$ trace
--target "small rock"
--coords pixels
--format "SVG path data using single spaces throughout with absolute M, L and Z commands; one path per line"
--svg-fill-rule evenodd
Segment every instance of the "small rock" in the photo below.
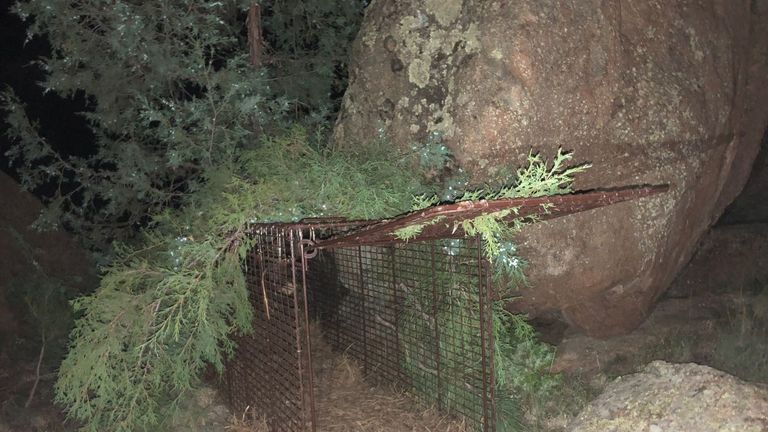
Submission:
M 605 392 L 586 407 L 570 425 L 570 432 L 632 432 L 646 430 L 653 432 L 765 432 L 768 428 L 768 387 L 745 382 L 723 372 L 708 367 L 695 364 L 673 364 L 661 361 L 654 361 L 646 366 L 642 372 L 619 378 L 607 386 Z M 605 412 L 611 413 L 607 418 Z

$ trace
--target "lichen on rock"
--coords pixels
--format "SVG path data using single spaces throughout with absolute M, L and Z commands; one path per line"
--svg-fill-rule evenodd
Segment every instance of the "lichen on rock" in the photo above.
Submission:
M 424 88 L 429 84 L 430 76 L 430 64 L 429 60 L 416 58 L 411 61 L 408 67 L 408 74 L 409 80 L 419 88 Z
M 567 430 L 574 432 L 601 432 L 605 431 L 626 432 L 642 431 L 763 432 L 768 422 L 768 389 L 744 382 L 734 377 L 706 366 L 694 364 L 674 364 L 655 360 L 638 373 L 618 378 L 606 387 L 604 392 L 580 413 Z
M 463 0 L 425 0 L 425 7 L 428 12 L 435 17 L 439 24 L 445 27 L 451 25 L 460 15 L 463 3 Z

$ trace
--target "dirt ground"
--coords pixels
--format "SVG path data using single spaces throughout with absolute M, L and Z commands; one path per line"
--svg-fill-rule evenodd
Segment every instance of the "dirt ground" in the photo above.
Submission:
M 364 378 L 361 366 L 353 359 L 341 353 L 334 352 L 323 339 L 318 326 L 312 330 L 313 360 L 316 366 L 315 386 L 317 421 L 317 430 L 326 432 L 378 432 L 391 431 L 406 432 L 410 431 L 471 432 L 471 428 L 459 420 L 450 418 L 434 409 L 417 408 L 413 399 L 402 391 L 392 387 L 371 385 Z M 23 406 L 34 379 L 34 365 L 19 364 L 14 368 L 6 363 L 0 374 L 0 432 L 68 432 L 78 430 L 75 424 L 65 423 L 63 412 L 52 403 L 54 377 L 49 374 L 39 383 L 34 401 L 28 409 Z M 212 388 L 206 387 L 197 392 L 193 399 L 190 418 L 183 424 L 174 427 L 173 431 L 200 432 L 269 432 L 266 422 L 242 413 L 236 415 L 226 408 L 221 397 Z
M 445 416 L 434 409 L 420 409 L 416 407 L 412 398 L 397 389 L 370 385 L 364 379 L 360 365 L 353 359 L 343 354 L 334 353 L 320 336 L 313 343 L 313 355 L 324 365 L 325 373 L 318 376 L 316 410 L 318 414 L 318 430 L 332 432 L 342 432 L 363 431 L 367 432 L 392 431 L 425 431 L 470 432 L 471 428 L 460 421 Z
M 604 340 L 567 332 L 557 342 L 558 354 L 553 371 L 582 373 L 591 376 L 599 374 L 619 375 L 632 372 L 636 365 L 654 360 L 687 361 L 710 365 L 717 368 L 722 365 L 712 364 L 725 328 L 732 325 L 762 326 L 765 319 L 761 314 L 768 314 L 768 272 L 768 224 L 729 225 L 714 228 L 701 239 L 699 247 L 691 262 L 683 269 L 647 320 L 636 330 L 628 334 Z M 754 331 L 760 328 L 749 328 Z
M 387 431 L 454 432 L 473 432 L 472 428 L 460 420 L 451 418 L 431 408 L 419 408 L 414 399 L 402 391 L 393 387 L 372 385 L 365 378 L 360 364 L 345 354 L 333 351 L 323 338 L 319 326 L 313 326 L 310 332 L 312 336 L 312 353 L 315 366 L 315 410 L 317 414 L 317 430 L 325 432 L 383 432 Z M 242 421 L 242 416 L 229 425 L 230 430 L 237 432 L 269 432 L 265 422 L 258 420 L 250 425 Z
M 35 381 L 34 364 L 17 364 L 11 365 L 5 363 L 0 365 L 0 432 L 71 432 L 77 429 L 75 425 L 65 422 L 64 414 L 52 403 L 54 375 L 49 373 L 43 376 L 35 390 L 35 394 L 28 407 L 24 407 Z

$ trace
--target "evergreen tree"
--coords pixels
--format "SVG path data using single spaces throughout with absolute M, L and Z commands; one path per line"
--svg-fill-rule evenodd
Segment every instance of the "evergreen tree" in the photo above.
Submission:
M 16 3 L 14 11 L 29 23 L 29 37 L 48 37 L 52 55 L 37 62 L 47 73 L 41 89 L 69 97 L 85 95 L 89 108 L 83 113 L 96 139 L 88 156 L 61 155 L 39 131 L 35 120 L 27 116 L 22 102 L 9 90 L 3 96 L 9 126 L 8 134 L 19 143 L 6 152 L 21 174 L 23 185 L 30 190 L 44 184 L 57 186 L 39 226 L 66 226 L 95 250 L 107 251 L 112 240 L 125 240 L 164 208 L 182 205 L 185 195 L 200 189 L 211 169 L 232 162 L 240 152 L 258 145 L 257 131 L 267 131 L 288 112 L 318 117 L 315 109 L 334 105 L 330 98 L 340 96 L 349 42 L 356 30 L 364 3 L 346 0 L 306 2 L 295 0 L 268 3 L 263 25 L 263 38 L 274 46 L 267 50 L 270 59 L 261 68 L 250 65 L 245 13 L 253 1 L 239 0 L 208 2 L 181 0 L 103 2 L 95 0 L 73 2 L 33 0 Z
M 351 44 L 356 34 L 362 18 L 362 8 L 369 2 L 364 0 L 302 1 L 276 1 L 265 3 L 264 26 L 267 31 L 264 36 L 270 57 L 269 62 L 276 80 L 274 87 L 276 92 L 284 95 L 290 100 L 297 101 L 296 111 L 300 113 L 314 112 L 328 119 L 337 111 L 347 83 L 347 66 Z

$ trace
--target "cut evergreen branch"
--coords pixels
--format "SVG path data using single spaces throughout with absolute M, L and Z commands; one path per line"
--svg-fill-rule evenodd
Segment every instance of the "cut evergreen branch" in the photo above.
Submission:
M 529 153 L 527 160 L 528 165 L 517 170 L 512 183 L 496 189 L 477 189 L 462 193 L 454 200 L 446 202 L 441 200 L 438 195 L 416 195 L 413 200 L 412 211 L 417 211 L 438 205 L 467 201 L 493 200 L 536 197 L 566 194 L 572 192 L 571 186 L 575 175 L 588 169 L 590 165 L 586 164 L 570 167 L 566 163 L 572 159 L 572 154 L 559 149 L 550 165 L 539 154 Z M 536 220 L 536 215 L 525 218 L 509 218 L 518 210 L 508 209 L 464 220 L 459 223 L 463 231 L 469 236 L 480 235 L 483 241 L 484 254 L 494 265 L 496 276 L 505 273 L 513 275 L 518 279 L 521 275 L 521 261 L 515 254 L 515 246 L 508 241 L 527 224 Z M 437 222 L 432 222 L 401 228 L 392 233 L 395 237 L 406 241 L 417 237 L 426 226 Z M 548 211 L 548 207 L 543 207 L 542 212 Z
M 171 228 L 164 233 L 146 233 L 146 247 L 141 249 L 119 248 L 117 258 L 106 271 L 97 292 L 74 302 L 75 310 L 81 315 L 72 334 L 72 346 L 60 369 L 55 399 L 66 406 L 69 415 L 84 423 L 83 431 L 111 430 L 118 431 L 152 430 L 172 420 L 179 400 L 198 383 L 198 376 L 208 363 L 221 372 L 225 356 L 233 351 L 232 333 L 246 331 L 250 328 L 251 314 L 241 264 L 249 245 L 244 219 L 237 224 L 214 227 L 201 224 L 187 232 L 177 232 L 175 238 L 169 236 Z M 237 210 L 220 203 L 223 212 Z
M 407 211 L 414 195 L 435 189 L 424 183 L 423 171 L 414 170 L 415 163 L 411 157 L 400 155 L 382 146 L 373 146 L 355 151 L 329 150 L 312 141 L 303 128 L 294 126 L 277 137 L 265 138 L 262 147 L 244 153 L 238 161 L 246 178 L 251 182 L 251 201 L 259 222 L 295 221 L 305 217 L 341 216 L 351 219 L 373 219 L 390 217 Z
M 537 341 L 534 329 L 519 315 L 510 314 L 505 308 L 515 284 L 525 283 L 524 265 L 511 238 L 528 224 L 535 221 L 537 217 L 515 218 L 517 210 L 513 208 L 482 215 L 458 223 L 467 236 L 481 236 L 484 256 L 492 263 L 495 279 L 510 284 L 497 293 L 492 310 L 494 379 L 497 408 L 496 431 L 523 431 L 521 409 L 538 416 L 562 383 L 561 376 L 548 373 L 555 356 L 552 347 Z M 439 400 L 447 409 L 461 411 L 466 401 L 462 397 L 466 379 L 456 371 L 467 359 L 455 358 L 454 346 L 480 346 L 480 335 L 473 331 L 479 324 L 477 282 L 450 267 L 457 264 L 449 264 L 448 268 L 438 269 L 440 281 L 435 285 L 446 291 L 435 297 L 419 294 L 418 290 L 411 290 L 405 299 L 406 311 L 398 323 L 401 332 L 408 332 L 410 338 L 402 338 L 404 368 L 421 395 L 431 395 L 433 403 Z M 589 165 L 566 167 L 572 155 L 559 151 L 550 165 L 538 155 L 530 153 L 527 167 L 518 169 L 513 183 L 495 190 L 479 189 L 460 194 L 453 202 L 536 197 L 570 193 L 573 176 L 587 169 Z M 422 365 L 418 353 L 439 351 L 439 370 L 453 371 L 438 389 L 436 371 Z M 444 203 L 438 197 L 421 195 L 415 198 L 412 210 L 416 211 Z M 407 241 L 415 237 L 431 222 L 398 229 L 393 235 Z M 424 326 L 425 314 L 419 311 L 438 311 L 430 322 L 441 329 L 442 339 L 436 342 L 429 326 Z M 460 248 L 453 239 L 445 247 Z M 454 254 L 448 254 L 449 262 Z M 424 279 L 423 284 L 432 283 Z
M 81 421 L 86 431 L 109 430 L 125 431 L 161 428 L 172 422 L 180 402 L 197 383 L 202 368 L 208 363 L 220 370 L 226 357 L 233 352 L 232 335 L 248 331 L 252 312 L 241 267 L 249 246 L 248 227 L 251 223 L 293 221 L 303 218 L 341 215 L 356 219 L 378 218 L 399 214 L 408 208 L 415 195 L 429 189 L 414 172 L 414 161 L 384 150 L 363 152 L 328 151 L 311 138 L 302 127 L 293 126 L 272 137 L 265 137 L 259 146 L 245 152 L 231 164 L 209 171 L 198 192 L 189 196 L 180 210 L 169 209 L 154 218 L 140 244 L 118 246 L 115 261 L 107 267 L 98 290 L 92 295 L 77 300 L 74 305 L 80 316 L 73 331 L 71 350 L 62 365 L 57 386 L 57 401 L 66 406 L 69 415 Z M 545 351 L 517 330 L 523 325 L 499 311 L 494 313 L 495 335 L 500 344 L 496 353 L 498 365 L 525 364 L 526 379 L 508 387 L 537 393 L 535 374 L 541 372 Z M 477 218 L 464 229 L 497 240 L 493 254 L 508 253 L 514 268 L 523 269 L 506 237 L 520 228 L 499 223 L 508 213 Z M 449 316 L 473 317 L 472 303 L 460 296 L 441 306 L 435 324 L 447 326 Z M 459 325 L 453 333 L 463 347 L 477 341 L 467 322 Z M 416 306 L 431 307 L 431 298 L 412 297 L 405 300 Z M 428 374 L 423 365 L 410 365 L 411 373 Z M 511 383 L 517 376 L 497 376 L 499 383 Z M 447 345 L 440 348 L 449 364 L 451 356 Z M 514 369 L 501 366 L 496 373 L 516 373 Z M 439 281 L 450 289 L 461 281 Z M 460 363 L 456 358 L 446 371 Z M 504 343 L 515 349 L 506 353 Z M 455 393 L 464 384 L 456 382 Z M 528 358 L 520 350 L 532 352 Z M 521 399 L 509 396 L 517 404 Z M 429 344 L 429 339 L 416 339 Z
M 114 430 L 118 431 L 155 430 L 171 424 L 180 402 L 196 384 L 206 363 L 221 371 L 225 359 L 233 351 L 232 334 L 248 332 L 253 312 L 248 299 L 242 267 L 250 246 L 249 225 L 259 222 L 293 221 L 306 217 L 343 214 L 351 218 L 375 218 L 402 212 L 410 204 L 413 194 L 426 188 L 414 175 L 413 163 L 390 152 L 367 153 L 366 157 L 350 152 L 327 152 L 309 138 L 303 128 L 295 126 L 274 137 L 266 138 L 258 148 L 246 152 L 233 164 L 209 173 L 199 192 L 188 197 L 183 208 L 158 214 L 138 245 L 117 245 L 115 260 L 106 268 L 98 291 L 73 303 L 80 317 L 72 334 L 71 350 L 62 364 L 56 388 L 58 402 L 67 407 L 68 414 L 82 422 L 86 431 Z

